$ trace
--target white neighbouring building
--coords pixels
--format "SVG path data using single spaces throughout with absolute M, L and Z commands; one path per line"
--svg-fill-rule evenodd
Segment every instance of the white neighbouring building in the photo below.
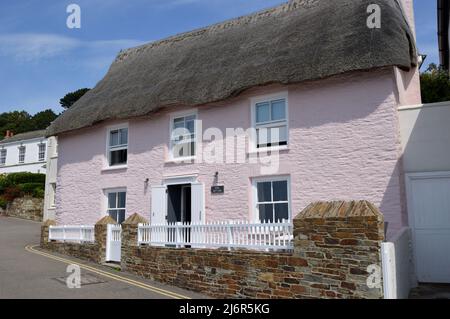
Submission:
M 47 139 L 45 136 L 45 130 L 40 130 L 14 135 L 9 131 L 6 134 L 5 138 L 0 143 L 0 174 L 24 172 L 39 173 L 46 174 L 47 148 Z

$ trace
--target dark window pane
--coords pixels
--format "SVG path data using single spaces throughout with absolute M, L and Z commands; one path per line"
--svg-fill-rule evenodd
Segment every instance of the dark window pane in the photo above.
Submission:
M 121 129 L 120 132 L 120 145 L 127 145 L 128 143 L 128 129 Z
M 117 208 L 117 204 L 116 195 L 118 194 L 114 193 L 109 193 L 108 196 L 108 208 Z
M 125 149 L 126 150 L 111 151 L 110 154 L 110 166 L 118 165 L 122 165 L 127 163 L 127 150 Z
M 116 210 L 109 210 L 109 216 L 117 222 L 117 217 L 118 211 Z
M 284 204 L 275 204 L 275 220 L 276 222 L 284 220 L 288 220 L 289 216 L 289 211 L 288 204 L 286 203 Z
M 277 101 L 273 101 L 272 103 L 272 107 L 271 112 L 272 110 L 272 116 L 271 120 L 273 121 L 278 120 L 282 120 L 286 119 L 286 114 L 285 110 L 286 110 L 285 104 L 285 100 L 279 100 Z
M 118 208 L 125 208 L 126 206 L 126 193 L 124 192 L 119 192 L 118 195 Z
M 259 182 L 261 183 L 257 183 L 258 198 L 258 202 L 270 202 L 272 201 L 271 190 L 271 182 Z
M 261 123 L 270 121 L 270 105 L 267 101 L 266 103 L 260 103 L 256 104 L 256 123 Z
M 117 146 L 119 143 L 119 132 L 116 130 L 110 132 L 110 146 Z
M 273 204 L 260 204 L 259 207 L 259 215 L 260 221 L 268 221 L 273 222 Z
M 287 181 L 275 181 L 277 182 L 273 182 L 273 200 L 274 202 L 279 201 L 286 201 L 288 200 Z
M 122 224 L 125 220 L 125 210 L 119 210 L 117 214 L 117 218 L 116 220 L 118 224 Z

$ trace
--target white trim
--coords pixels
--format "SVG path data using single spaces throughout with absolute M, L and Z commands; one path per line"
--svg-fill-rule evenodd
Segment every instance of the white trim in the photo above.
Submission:
M 446 101 L 444 102 L 440 102 L 424 104 L 410 105 L 397 107 L 399 111 L 408 110 L 420 109 L 424 108 L 443 107 L 450 107 L 450 101 Z
M 251 178 L 252 196 L 251 211 L 252 217 L 251 215 L 251 220 L 255 222 L 259 222 L 259 211 L 257 205 L 258 202 L 257 183 L 266 182 L 287 181 L 287 185 L 288 207 L 288 217 L 289 221 L 293 221 L 292 212 L 291 189 L 291 175 L 277 175 L 275 176 L 269 176 L 257 177 Z
M 198 175 L 180 175 L 178 176 L 164 177 L 164 181 L 163 179 L 161 186 L 179 185 L 186 184 L 198 183 L 197 179 Z
M 285 119 L 286 124 L 287 144 L 285 147 L 288 148 L 290 144 L 289 141 L 289 106 L 288 91 L 282 91 L 282 92 L 254 97 L 250 99 L 251 107 L 250 106 L 251 112 L 251 128 L 256 129 L 256 104 L 260 103 L 267 102 L 284 99 L 286 107 L 286 121 Z M 247 153 L 258 153 L 258 149 L 256 144 L 257 142 L 257 136 L 250 136 L 249 147 Z M 266 147 L 262 149 L 262 152 L 266 152 L 269 150 L 275 150 L 283 146 L 277 146 L 273 147 Z
M 40 137 L 38 138 L 34 138 L 30 139 L 20 140 L 9 142 L 4 141 L 4 140 L 0 142 L 0 146 L 10 146 L 16 144 L 25 144 L 23 143 L 30 144 L 34 144 L 29 142 L 32 141 L 38 141 L 45 142 L 48 140 L 44 137 Z
M 169 130 L 168 159 L 164 162 L 169 163 L 192 162 L 197 158 L 199 149 L 199 143 L 201 143 L 202 132 L 198 132 L 199 125 L 198 127 L 197 121 L 199 120 L 198 115 L 198 110 L 199 109 L 196 108 L 187 110 L 174 112 L 169 114 Z M 195 156 L 178 157 L 176 159 L 173 155 L 173 148 L 172 139 L 173 123 L 175 119 L 183 117 L 187 117 L 195 115 L 196 118 L 194 122 L 195 132 Z
M 130 141 L 130 134 L 129 125 L 128 121 L 123 123 L 112 125 L 110 125 L 106 127 L 106 150 L 105 157 L 106 163 L 104 163 L 104 167 L 103 167 L 102 171 L 105 171 L 117 168 L 118 169 L 125 169 L 128 163 L 128 154 L 127 155 L 127 164 L 121 165 L 111 166 L 110 163 L 110 132 L 114 130 L 127 129 L 127 152 L 127 154 L 129 149 Z

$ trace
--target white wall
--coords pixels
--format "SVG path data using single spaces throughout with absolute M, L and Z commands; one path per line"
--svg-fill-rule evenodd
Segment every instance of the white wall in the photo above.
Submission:
M 0 166 L 0 174 L 9 173 L 22 172 L 41 173 L 46 174 L 45 164 L 46 164 L 45 160 L 40 163 L 38 155 L 39 151 L 39 144 L 43 143 L 47 143 L 46 138 L 39 138 L 35 139 L 13 142 L 5 144 L 0 144 L 0 149 L 7 149 L 7 154 L 6 163 L 4 166 Z M 25 160 L 24 164 L 19 164 L 19 147 L 22 145 L 26 147 Z
M 450 171 L 450 102 L 429 104 L 400 108 L 399 113 L 402 143 L 403 153 L 404 151 L 403 159 L 404 169 L 406 173 L 419 172 L 442 171 Z
M 46 166 L 47 170 L 46 177 L 45 194 L 44 211 L 44 215 L 43 217 L 44 221 L 49 219 L 54 220 L 55 218 L 55 191 L 54 186 L 56 186 L 57 176 L 57 161 L 58 157 L 57 148 L 57 137 L 49 137 L 47 145 L 47 162 Z

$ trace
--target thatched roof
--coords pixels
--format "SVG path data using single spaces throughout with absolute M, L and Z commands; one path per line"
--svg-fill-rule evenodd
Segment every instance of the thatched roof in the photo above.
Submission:
M 6 144 L 15 142 L 19 142 L 34 139 L 40 138 L 44 138 L 46 134 L 46 130 L 37 130 L 39 131 L 34 131 L 22 133 L 15 135 L 12 137 L 6 138 L 0 141 L 0 145 L 2 144 Z
M 392 0 L 294 0 L 271 9 L 124 51 L 119 54 L 103 80 L 56 120 L 48 130 L 48 136 L 90 126 L 102 121 L 147 116 L 163 108 L 175 105 L 196 106 L 223 100 L 236 95 L 249 88 L 276 83 L 290 84 L 319 79 L 352 71 L 365 70 L 382 67 L 395 66 L 408 70 L 417 63 L 416 50 L 411 32 L 397 2 Z M 381 6 L 382 28 L 369 30 L 366 23 L 368 6 L 375 3 Z

